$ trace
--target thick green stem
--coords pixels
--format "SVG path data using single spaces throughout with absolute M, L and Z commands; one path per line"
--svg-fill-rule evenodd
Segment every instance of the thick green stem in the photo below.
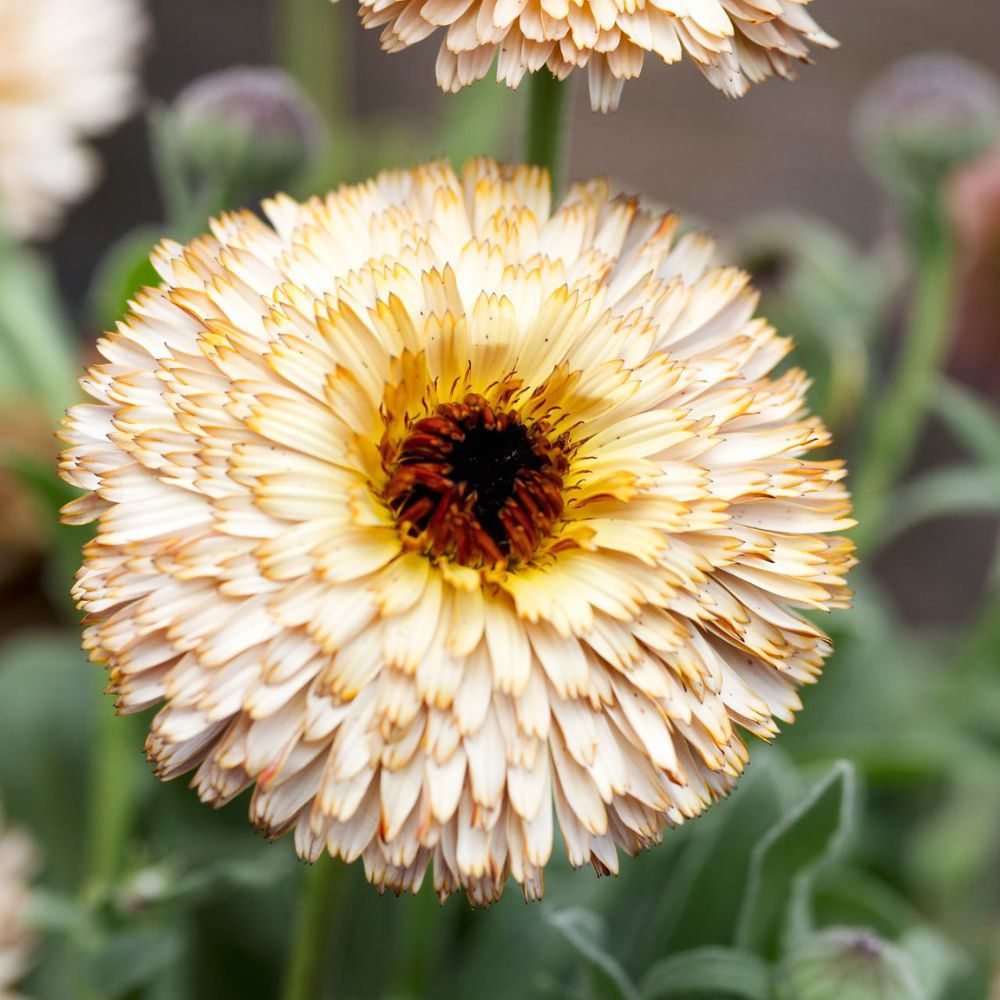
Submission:
M 134 758 L 138 751 L 132 719 L 116 716 L 110 699 L 101 691 L 97 691 L 94 707 L 96 719 L 95 739 L 92 757 L 89 801 L 87 869 L 84 887 L 85 892 L 104 893 L 113 885 L 121 871 L 122 861 L 126 853 L 131 829 L 136 798 Z
M 957 669 L 965 674 L 992 674 L 996 665 L 996 651 L 1000 646 L 1000 536 L 994 543 L 993 556 L 985 584 L 985 597 L 975 616 L 964 631 L 957 660 Z M 964 683 L 962 687 L 964 693 L 980 691 L 978 686 Z
M 916 262 L 916 287 L 909 325 L 891 381 L 871 416 L 854 487 L 854 499 L 859 523 L 856 538 L 862 549 L 870 544 L 877 535 L 890 491 L 909 465 L 923 429 L 930 400 L 945 354 L 953 316 L 955 266 L 952 237 L 943 207 L 929 211 L 914 235 L 913 243 Z
M 324 974 L 327 964 L 327 949 L 332 936 L 333 926 L 343 889 L 339 877 L 342 867 L 340 862 L 324 854 L 303 876 L 298 912 L 293 930 L 290 955 L 281 996 L 282 1000 L 319 1000 L 323 995 Z
M 326 0 L 276 0 L 278 12 L 278 32 L 281 62 L 320 109 L 331 129 L 335 129 L 346 113 L 347 96 L 351 74 L 351 47 L 347 40 L 349 25 L 344 20 L 350 13 L 350 5 L 343 2 L 334 4 Z
M 525 140 L 525 161 L 546 168 L 549 172 L 554 190 L 558 191 L 565 129 L 567 82 L 559 80 L 545 68 L 530 75 L 529 98 Z
M 444 909 L 428 878 L 416 897 L 405 901 L 404 918 L 398 939 L 394 946 L 394 976 L 388 994 L 394 996 L 424 997 L 430 992 L 431 971 L 440 958 L 443 943 L 449 940 L 448 912 Z

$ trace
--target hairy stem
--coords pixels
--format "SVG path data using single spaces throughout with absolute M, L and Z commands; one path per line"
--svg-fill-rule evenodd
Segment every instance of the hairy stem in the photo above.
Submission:
M 344 22 L 349 13 L 348 4 L 335 4 L 321 0 L 278 0 L 278 33 L 281 62 L 315 103 L 332 129 L 344 118 L 351 74 L 351 47 L 347 39 L 349 24 Z
M 943 207 L 935 206 L 915 229 L 914 244 L 916 287 L 909 323 L 892 378 L 871 415 L 854 489 L 855 505 L 859 522 L 856 538 L 862 549 L 875 540 L 890 491 L 909 465 L 923 429 L 933 390 L 946 352 L 953 314 L 955 268 L 952 238 Z
M 340 880 L 341 864 L 325 854 L 304 874 L 295 924 L 292 933 L 291 951 L 281 995 L 282 1000 L 316 1000 L 323 995 L 323 985 L 327 960 L 327 951 L 340 898 L 344 890 Z
M 549 172 L 553 188 L 558 191 L 565 132 L 568 82 L 559 80 L 545 68 L 530 75 L 528 110 L 525 139 L 525 161 L 546 168 Z
M 102 692 L 95 692 L 99 700 L 95 699 L 96 733 L 91 766 L 90 812 L 88 818 L 86 892 L 103 893 L 112 887 L 121 871 L 123 859 L 126 853 L 133 820 L 136 795 L 134 758 L 137 752 L 135 728 L 130 718 L 117 716 L 108 697 Z

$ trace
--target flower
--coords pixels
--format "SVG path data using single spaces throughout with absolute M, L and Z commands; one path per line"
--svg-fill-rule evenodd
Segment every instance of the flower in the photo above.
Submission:
M 842 463 L 801 457 L 829 440 L 818 420 L 803 415 L 804 374 L 767 375 L 790 348 L 762 318 L 744 272 L 711 266 L 712 242 L 597 181 L 576 185 L 553 210 L 545 171 L 473 160 L 458 177 L 440 162 L 393 173 L 301 205 L 282 195 L 264 206 L 270 226 L 251 213 L 225 215 L 188 247 L 165 241 L 153 256 L 164 285 L 143 292 L 82 383 L 97 401 L 69 412 L 62 475 L 89 492 L 63 509 L 69 523 L 99 522 L 73 592 L 87 617 L 85 644 L 94 660 L 107 662 L 121 711 L 137 712 L 162 702 L 146 746 L 163 779 L 193 770 L 200 798 L 218 807 L 252 784 L 251 820 L 272 837 L 292 830 L 301 856 L 363 857 L 368 877 L 380 887 L 417 890 L 429 863 L 440 895 L 462 889 L 480 905 L 499 897 L 508 873 L 537 899 L 553 843 L 553 808 L 572 863 L 617 872 L 617 847 L 632 855 L 731 790 L 748 757 L 739 729 L 769 740 L 800 706 L 795 688 L 816 678 L 830 642 L 795 609 L 844 607 L 851 542 L 826 533 L 851 525 Z
M 34 848 L 28 838 L 17 830 L 0 829 L 0 1000 L 16 1000 L 15 987 L 30 967 L 35 935 L 25 924 L 24 919 L 29 900 L 28 882 L 34 867 Z
M 624 81 L 639 76 L 646 53 L 653 53 L 666 63 L 677 63 L 686 53 L 713 85 L 731 97 L 742 96 L 752 84 L 774 75 L 794 79 L 796 62 L 809 62 L 808 43 L 834 48 L 837 42 L 820 29 L 804 8 L 811 0 L 663 0 L 620 4 L 603 0 L 544 0 L 538 5 L 519 0 L 428 0 L 414 4 L 406 0 L 361 0 L 361 18 L 366 27 L 384 26 L 380 41 L 385 51 L 396 52 L 429 36 L 438 28 L 447 28 L 437 59 L 437 80 L 443 90 L 454 92 L 486 75 L 498 51 L 497 80 L 516 89 L 526 72 L 536 72 L 545 67 L 562 80 L 576 67 L 587 66 L 592 109 L 606 111 L 617 108 Z
M 135 65 L 145 25 L 137 0 L 30 0 L 0 0 L 0 226 L 23 238 L 51 235 L 65 208 L 89 192 L 98 172 L 94 155 L 82 142 L 85 138 L 103 133 L 123 119 L 134 104 L 136 86 Z

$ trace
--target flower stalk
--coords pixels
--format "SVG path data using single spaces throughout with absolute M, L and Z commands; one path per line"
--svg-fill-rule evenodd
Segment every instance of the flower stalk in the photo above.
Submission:
M 103 894 L 113 885 L 121 871 L 122 861 L 126 853 L 133 819 L 136 794 L 132 758 L 136 751 L 136 734 L 130 719 L 118 716 L 103 691 L 98 691 L 94 707 L 96 731 L 91 769 L 90 814 L 88 818 L 87 876 L 84 885 L 85 894 Z
M 935 383 L 946 353 L 955 297 L 955 258 L 953 240 L 943 201 L 941 197 L 911 222 L 911 243 L 915 266 L 915 290 L 908 328 L 891 381 L 871 416 L 869 433 L 860 464 L 854 492 L 859 527 L 855 536 L 860 548 L 866 547 L 877 534 L 890 491 L 908 466 L 924 426 Z
M 346 43 L 346 27 L 342 21 L 348 12 L 344 4 L 318 4 L 313 0 L 278 0 L 279 18 L 278 33 L 282 64 L 319 108 L 332 130 L 346 115 L 348 81 L 351 75 L 351 46 Z
M 525 162 L 546 168 L 549 172 L 554 192 L 559 190 L 567 112 L 566 103 L 568 82 L 557 78 L 544 69 L 531 75 L 525 138 Z
M 344 890 L 341 877 L 341 863 L 324 854 L 302 875 L 298 908 L 292 935 L 292 945 L 281 996 L 282 1000 L 313 1000 L 322 995 L 328 947 Z

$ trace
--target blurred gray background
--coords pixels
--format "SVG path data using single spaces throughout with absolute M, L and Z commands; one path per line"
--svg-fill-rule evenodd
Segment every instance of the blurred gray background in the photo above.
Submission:
M 823 27 L 842 42 L 840 50 L 816 52 L 816 65 L 804 68 L 796 85 L 770 80 L 736 103 L 721 96 L 689 65 L 666 66 L 648 58 L 641 78 L 627 83 L 619 113 L 601 117 L 589 112 L 584 74 L 577 74 L 572 121 L 571 173 L 575 176 L 609 174 L 631 188 L 725 228 L 755 212 L 777 206 L 807 211 L 827 218 L 864 240 L 880 225 L 876 196 L 856 157 L 850 135 L 851 110 L 864 86 L 899 55 L 931 49 L 947 49 L 1000 70 L 1000 2 L 996 0 L 815 0 L 809 7 Z M 281 47 L 273 26 L 278 4 L 310 0 L 149 0 L 154 29 L 145 64 L 146 93 L 153 99 L 170 99 L 192 78 L 227 65 L 274 61 Z M 160 218 L 146 151 L 144 126 L 138 117 L 101 145 L 106 165 L 105 180 L 96 196 L 72 215 L 56 246 L 62 281 L 72 299 L 80 300 L 95 259 L 128 225 Z M 387 57 L 379 51 L 377 32 L 360 29 L 353 0 L 340 0 L 345 9 L 330 14 L 330 21 L 349 26 L 350 78 L 347 109 L 358 118 L 393 117 L 431 126 L 448 99 L 435 88 L 433 67 L 437 43 L 434 37 L 403 53 Z

